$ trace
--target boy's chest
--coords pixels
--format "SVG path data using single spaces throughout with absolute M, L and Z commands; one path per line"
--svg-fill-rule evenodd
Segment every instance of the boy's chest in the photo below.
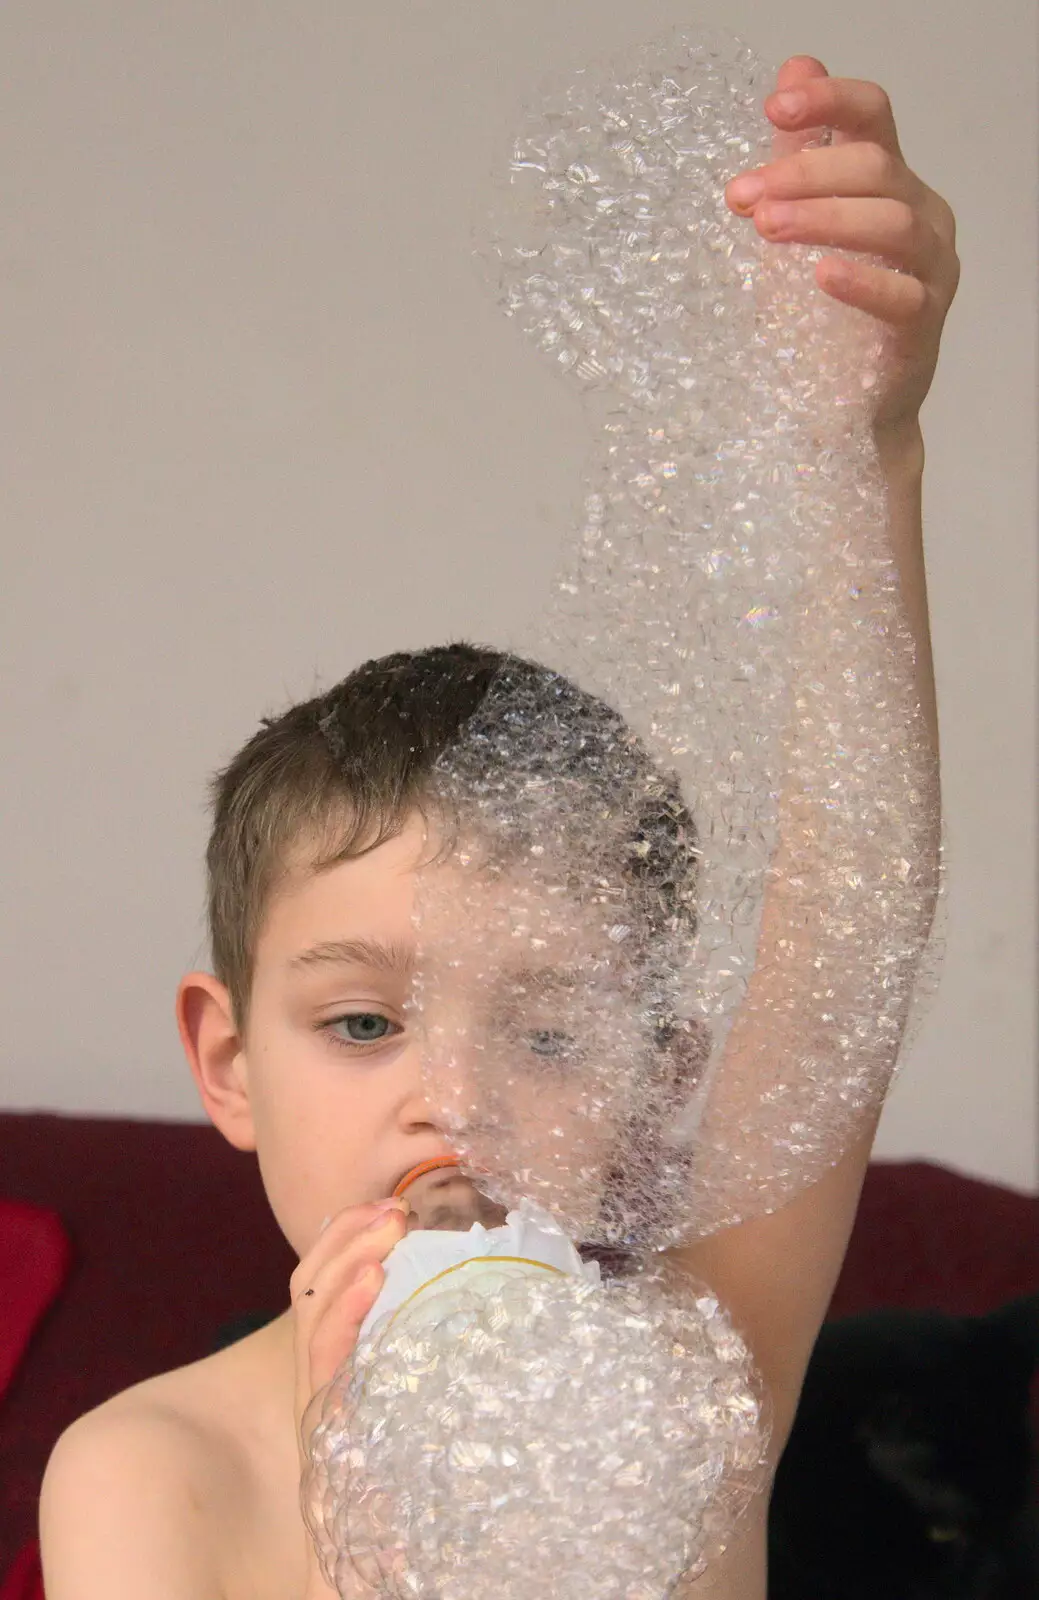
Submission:
M 219 1532 L 225 1578 L 222 1584 L 223 1600 L 304 1600 L 307 1582 L 307 1535 L 298 1504 L 298 1483 L 284 1477 L 245 1497 L 230 1516 L 222 1517 Z M 741 1538 L 699 1583 L 684 1578 L 675 1592 L 675 1600 L 695 1600 L 703 1588 L 706 1600 L 766 1600 L 765 1559 L 765 1499 L 745 1516 Z M 329 1600 L 335 1600 L 335 1590 L 328 1589 Z
M 273 1331 L 265 1329 L 189 1368 L 167 1376 L 161 1397 L 167 1405 L 194 1422 L 205 1443 L 195 1498 L 204 1508 L 221 1600 L 303 1600 L 308 1568 L 308 1536 L 300 1508 L 300 1473 L 286 1364 L 275 1344 Z
M 222 1508 L 214 1507 L 214 1539 L 222 1576 L 223 1600 L 303 1600 L 307 1576 L 307 1535 L 299 1506 L 298 1476 L 267 1472 L 240 1483 Z

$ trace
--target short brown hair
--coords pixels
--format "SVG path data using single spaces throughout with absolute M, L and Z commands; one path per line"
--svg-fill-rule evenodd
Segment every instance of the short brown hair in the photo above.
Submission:
M 257 942 L 270 896 L 286 873 L 297 863 L 316 871 L 360 854 L 394 836 L 431 794 L 435 766 L 477 712 L 508 722 L 512 704 L 543 715 L 541 729 L 524 745 L 511 738 L 510 753 L 532 768 L 545 763 L 546 737 L 563 750 L 563 769 L 586 791 L 603 795 L 638 772 L 644 797 L 631 834 L 625 870 L 648 894 L 650 935 L 695 918 L 691 895 L 696 849 L 692 822 L 673 776 L 660 772 L 614 710 L 549 668 L 491 648 L 458 643 L 369 660 L 325 693 L 262 721 L 261 728 L 212 782 L 213 824 L 207 851 L 208 915 L 214 972 L 228 986 L 238 1026 L 245 1026 Z

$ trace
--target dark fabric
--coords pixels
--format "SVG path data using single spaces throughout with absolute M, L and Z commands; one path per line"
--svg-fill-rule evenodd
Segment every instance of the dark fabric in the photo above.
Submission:
M 237 1317 L 219 1329 L 214 1340 L 211 1353 L 215 1353 L 267 1325 L 277 1313 L 258 1312 Z
M 56 1211 L 72 1241 L 74 1263 L 61 1296 L 36 1332 L 0 1410 L 0 1578 L 36 1531 L 36 1507 L 44 1465 L 57 1437 L 75 1418 L 135 1382 L 210 1354 L 241 1319 L 274 1316 L 288 1306 L 288 1281 L 296 1261 L 269 1211 L 254 1156 L 235 1152 L 209 1125 L 161 1123 L 0 1113 L 0 1195 Z M 840 1315 L 890 1303 L 980 1313 L 1039 1288 L 1039 1201 L 924 1164 L 876 1164 L 867 1173 L 863 1201 L 832 1310 Z
M 1039 1460 L 1029 1420 L 1029 1393 L 1039 1369 L 1039 1292 L 981 1316 L 889 1306 L 826 1322 L 813 1351 L 792 1433 L 778 1471 L 769 1515 L 769 1600 L 1018 1600 L 1039 1595 Z

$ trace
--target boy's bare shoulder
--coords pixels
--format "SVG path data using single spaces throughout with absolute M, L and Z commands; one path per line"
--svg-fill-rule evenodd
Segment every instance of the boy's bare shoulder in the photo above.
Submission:
M 286 1376 L 280 1363 L 284 1343 L 279 1345 L 277 1325 L 270 1325 L 204 1358 L 144 1380 L 113 1396 L 79 1421 L 93 1419 L 99 1427 L 128 1417 L 176 1430 L 187 1441 L 199 1441 L 208 1449 L 249 1451 L 250 1444 L 267 1444 L 265 1432 L 278 1414 L 277 1402 Z
M 219 1600 L 223 1593 L 217 1545 L 207 1509 L 214 1486 L 234 1475 L 218 1428 L 201 1428 L 189 1410 L 178 1405 L 168 1386 L 148 1383 L 116 1397 L 76 1420 L 59 1438 L 48 1460 L 40 1496 L 39 1523 L 44 1580 L 48 1600 L 88 1600 L 150 1594 L 165 1600 Z
M 47 1600 L 120 1600 L 120 1595 L 168 1600 L 235 1600 L 239 1594 L 292 1593 L 305 1549 L 298 1505 L 298 1474 L 292 1430 L 280 1428 L 279 1388 L 269 1342 L 256 1335 L 210 1357 L 134 1385 L 78 1419 L 60 1436 L 47 1465 L 40 1502 L 40 1532 Z
M 180 1463 L 198 1456 L 200 1465 L 214 1459 L 231 1461 L 237 1454 L 248 1453 L 249 1433 L 256 1427 L 256 1392 L 264 1376 L 263 1342 L 254 1335 L 202 1359 L 142 1381 L 118 1393 L 75 1421 L 58 1442 L 67 1450 L 111 1437 L 153 1439 L 174 1452 L 172 1459 Z

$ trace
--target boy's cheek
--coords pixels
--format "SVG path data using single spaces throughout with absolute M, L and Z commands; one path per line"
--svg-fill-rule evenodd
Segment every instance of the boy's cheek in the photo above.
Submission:
M 259 1166 L 267 1196 L 283 1233 L 298 1253 L 309 1247 L 323 1217 L 355 1201 L 353 1196 L 344 1193 L 344 1175 L 357 1171 L 360 1141 L 356 1135 L 357 1119 L 318 1088 L 319 1075 L 307 1070 L 305 1063 L 289 1048 L 281 1055 L 270 1040 L 261 1052 L 262 1066 L 251 1074 L 251 1105 Z

